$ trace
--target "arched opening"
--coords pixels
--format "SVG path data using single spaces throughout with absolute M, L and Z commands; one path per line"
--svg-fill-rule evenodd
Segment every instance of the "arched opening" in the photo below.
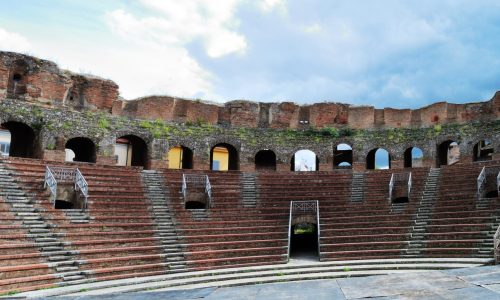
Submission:
M 318 250 L 318 238 L 317 225 L 310 223 L 299 223 L 292 226 L 291 234 L 290 239 L 290 257 L 295 258 L 317 258 Z
M 206 203 L 197 201 L 187 201 L 185 204 L 185 209 L 206 209 Z
M 319 160 L 315 153 L 313 151 L 309 150 L 298 150 L 293 156 L 291 162 L 291 171 L 318 171 L 319 169 Z
M 411 147 L 407 149 L 406 150 L 404 154 L 404 167 L 407 168 L 418 167 L 422 167 L 423 165 L 423 152 L 420 148 L 416 147 Z
M 120 137 L 116 140 L 115 147 L 115 156 L 117 156 L 117 165 L 124 166 L 137 166 L 147 168 L 148 162 L 148 150 L 146 142 L 142 139 L 134 135 L 128 135 Z
M 66 152 L 66 161 L 84 162 L 95 163 L 96 161 L 96 149 L 95 145 L 93 141 L 87 138 L 83 137 L 77 137 L 71 139 L 67 141 L 65 146 Z
M 18 122 L 12 121 L 1 124 L 1 129 L 2 131 L 1 136 L 2 152 L 14 157 L 35 158 L 39 157 L 39 150 L 36 144 L 36 138 L 35 133 L 32 128 L 25 124 Z
M 28 68 L 27 64 L 23 61 L 17 61 L 13 63 L 10 71 L 7 89 L 7 93 L 8 97 L 12 97 L 21 96 L 27 93 L 27 80 Z
M 168 155 L 168 165 L 169 169 L 193 169 L 193 151 L 189 148 L 180 145 L 174 147 L 169 150 Z
M 473 149 L 473 154 L 474 156 L 473 161 L 485 161 L 490 160 L 492 159 L 492 155 L 494 151 L 493 146 L 490 140 L 481 140 L 480 142 L 476 143 Z
M 438 152 L 437 159 L 438 157 L 437 166 L 454 164 L 460 160 L 460 149 L 458 143 L 454 141 L 450 140 L 441 143 L 438 147 Z
M 55 203 L 55 209 L 72 209 L 74 206 L 75 205 L 71 202 L 63 200 L 56 200 Z
M 366 168 L 369 169 L 390 169 L 391 167 L 391 160 L 390 155 L 388 151 L 382 148 L 377 148 L 370 151 L 367 156 L 366 164 Z
M 402 204 L 407 203 L 409 202 L 409 198 L 407 197 L 400 197 L 392 199 L 392 203 L 395 204 Z
M 499 194 L 498 195 L 498 190 L 492 190 L 485 193 L 485 198 L 497 198 Z
M 211 170 L 220 171 L 235 170 L 239 170 L 239 161 L 238 152 L 235 147 L 229 144 L 225 143 L 215 145 L 210 152 L 210 164 Z
M 338 145 L 337 145 L 335 150 L 334 153 L 334 167 L 337 168 L 350 168 L 352 167 L 353 155 L 352 147 L 347 144 L 343 143 Z
M 268 170 L 275 171 L 276 169 L 276 157 L 275 153 L 271 150 L 266 149 L 258 152 L 255 156 L 255 169 L 258 170 Z

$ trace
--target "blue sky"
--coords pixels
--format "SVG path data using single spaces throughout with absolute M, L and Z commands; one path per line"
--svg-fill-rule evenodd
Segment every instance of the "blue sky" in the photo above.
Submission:
M 128 1 L 32 0 L 14 1 L 2 0 L 0 4 L 0 49 L 22 52 L 55 61 L 62 67 L 77 72 L 89 73 L 114 80 L 119 84 L 122 96 L 128 99 L 154 94 L 161 94 L 222 102 L 237 99 L 264 101 L 293 101 L 299 103 L 331 101 L 380 107 L 413 108 L 444 100 L 457 103 L 488 100 L 500 86 L 500 1 L 434 0 L 409 1 L 259 0 L 146 0 Z

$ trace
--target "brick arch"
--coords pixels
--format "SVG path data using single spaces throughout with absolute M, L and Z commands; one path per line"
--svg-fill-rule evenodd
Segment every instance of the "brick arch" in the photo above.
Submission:
M 212 171 L 213 167 L 213 152 L 214 148 L 218 146 L 225 147 L 228 151 L 228 170 L 239 170 L 240 166 L 240 148 L 235 147 L 233 144 L 226 142 L 220 142 L 218 143 L 212 143 L 209 149 L 210 157 L 209 164 L 210 162 L 210 168 Z
M 64 144 L 65 149 L 71 149 L 75 155 L 73 162 L 74 161 L 94 163 L 96 162 L 97 155 L 97 151 L 96 151 L 98 143 L 91 139 L 85 136 L 74 136 L 74 137 L 66 139 Z
M 383 150 L 387 151 L 388 155 L 388 168 L 391 169 L 391 162 L 394 158 L 389 147 L 380 146 L 376 146 L 368 151 L 365 157 L 366 161 L 366 169 L 376 169 L 376 154 L 378 150 Z
M 297 149 L 293 151 L 289 159 L 290 169 L 291 171 L 295 171 L 295 156 L 297 152 L 304 150 L 310 151 L 315 154 L 315 159 L 316 157 L 315 164 L 315 171 L 319 171 L 319 167 L 321 162 L 321 160 L 317 153 L 317 151 L 313 151 L 311 148 L 305 147 L 298 147 L 300 148 L 295 148 Z
M 11 137 L 9 145 L 10 144 L 9 155 L 15 157 L 38 158 L 42 158 L 42 149 L 40 141 L 40 134 L 38 130 L 28 122 L 23 121 L 18 118 L 12 117 L 8 117 L 0 121 L 1 126 L 6 130 L 10 132 Z

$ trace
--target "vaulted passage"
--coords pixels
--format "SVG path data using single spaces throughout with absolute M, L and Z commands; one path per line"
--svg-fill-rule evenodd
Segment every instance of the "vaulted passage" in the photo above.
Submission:
M 290 258 L 309 258 L 318 259 L 318 235 L 317 228 L 316 224 L 306 223 L 300 223 L 292 226 L 291 238 L 290 243 Z
M 190 148 L 180 145 L 179 145 L 170 149 L 168 153 L 168 165 L 169 169 L 193 169 L 193 152 Z
M 9 155 L 14 157 L 35 158 L 39 158 L 40 154 L 40 150 L 39 148 L 34 130 L 26 124 L 12 121 L 1 124 L 1 128 L 4 132 L 2 135 L 2 152 L 8 152 Z M 10 138 L 9 135 L 4 131 L 8 131 L 10 134 Z
M 291 171 L 318 171 L 319 169 L 319 160 L 314 152 L 310 150 L 298 150 L 293 156 L 291 160 Z
M 343 143 L 336 146 L 334 153 L 334 168 L 350 168 L 352 167 L 353 157 L 353 153 L 352 148 L 350 145 L 346 144 Z
M 211 149 L 210 154 L 210 169 L 218 171 L 237 170 L 239 169 L 239 157 L 238 152 L 235 147 L 229 144 L 225 143 L 221 143 L 216 145 Z
M 455 163 L 459 161 L 460 159 L 460 149 L 458 143 L 454 141 L 450 140 L 442 142 L 438 147 L 437 164 L 438 167 L 442 165 L 450 165 Z
M 185 209 L 206 209 L 206 202 L 196 201 L 187 201 L 185 204 Z
M 473 161 L 485 161 L 490 160 L 492 159 L 492 155 L 494 152 L 493 145 L 492 145 L 490 140 L 482 140 L 476 144 L 475 145 L 473 149 Z
M 10 70 L 8 85 L 7 90 L 8 97 L 12 97 L 15 98 L 22 95 L 26 94 L 27 90 L 27 81 L 28 67 L 26 63 L 22 61 L 17 61 L 13 63 L 13 64 Z
M 391 167 L 391 159 L 390 155 L 388 151 L 382 148 L 377 148 L 370 151 L 367 156 L 366 163 L 366 168 L 369 169 L 390 169 Z
M 404 166 L 405 168 L 418 167 L 422 167 L 423 165 L 423 152 L 420 148 L 416 147 L 411 147 L 407 149 L 406 150 L 404 154 Z
M 96 149 L 95 145 L 92 140 L 84 137 L 76 137 L 68 140 L 65 146 L 66 150 L 71 150 L 74 155 L 66 155 L 66 161 L 85 162 L 96 163 Z
M 146 142 L 142 139 L 134 135 L 127 135 L 121 137 L 116 140 L 115 149 L 115 155 L 118 156 L 118 160 L 117 165 L 126 166 L 137 166 L 147 168 L 148 166 L 148 148 Z
M 256 170 L 264 171 L 266 170 L 275 171 L 276 169 L 276 156 L 274 152 L 270 150 L 260 150 L 255 156 L 255 166 Z

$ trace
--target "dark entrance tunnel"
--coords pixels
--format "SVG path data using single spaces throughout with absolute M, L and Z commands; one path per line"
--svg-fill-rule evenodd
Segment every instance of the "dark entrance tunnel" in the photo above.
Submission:
M 316 224 L 306 223 L 300 223 L 292 226 L 292 230 L 290 238 L 290 257 L 295 258 L 311 258 L 318 259 L 318 233 Z

